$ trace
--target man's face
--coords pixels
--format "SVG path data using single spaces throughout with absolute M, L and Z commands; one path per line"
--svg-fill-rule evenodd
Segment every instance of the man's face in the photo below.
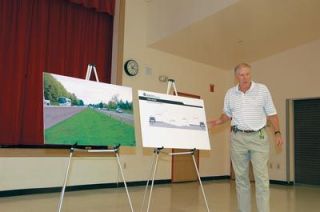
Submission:
M 246 67 L 241 67 L 243 68 L 238 69 L 236 73 L 236 78 L 239 83 L 240 86 L 250 86 L 251 80 L 251 72 L 250 68 Z

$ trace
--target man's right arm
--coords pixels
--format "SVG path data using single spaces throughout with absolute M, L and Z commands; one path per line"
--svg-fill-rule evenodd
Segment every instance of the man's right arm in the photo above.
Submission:
M 215 125 L 220 125 L 232 119 L 224 113 L 222 113 L 219 119 L 213 120 L 208 122 L 208 124 L 212 127 L 217 126 Z
M 231 120 L 231 112 L 230 105 L 229 100 L 230 102 L 230 97 L 231 89 L 229 89 L 225 96 L 224 101 L 224 106 L 223 111 L 225 111 L 221 114 L 219 118 L 208 122 L 208 126 L 213 127 L 220 125 L 230 120 Z M 226 114 L 230 114 L 230 118 L 228 115 Z

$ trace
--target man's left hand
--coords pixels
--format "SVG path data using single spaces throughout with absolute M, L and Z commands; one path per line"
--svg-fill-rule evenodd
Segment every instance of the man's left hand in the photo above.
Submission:
M 279 133 L 275 135 L 275 142 L 278 147 L 281 147 L 283 145 L 283 141 L 282 137 L 280 133 Z

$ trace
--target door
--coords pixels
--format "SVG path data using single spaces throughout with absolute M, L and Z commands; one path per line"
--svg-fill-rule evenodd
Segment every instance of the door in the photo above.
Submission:
M 198 180 L 197 175 L 192 157 L 192 155 L 187 154 L 189 155 L 180 155 L 172 156 L 172 182 L 183 182 L 196 181 Z M 200 99 L 200 96 L 179 92 L 178 91 L 178 96 L 182 96 L 187 97 Z M 196 150 L 194 155 L 198 169 L 199 167 L 199 150 Z M 183 152 L 187 152 L 191 150 L 189 149 L 172 149 L 172 153 Z
M 320 185 L 320 122 L 320 99 L 306 99 L 304 100 L 294 100 L 294 145 L 295 167 L 295 182 L 298 183 Z

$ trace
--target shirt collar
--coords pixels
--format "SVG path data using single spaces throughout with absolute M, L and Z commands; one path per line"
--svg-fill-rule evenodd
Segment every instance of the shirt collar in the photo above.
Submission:
M 249 92 L 254 89 L 256 83 L 253 81 L 251 81 L 251 85 L 247 92 Z M 242 92 L 239 88 L 239 82 L 236 86 L 236 91 L 240 93 L 242 93 Z

